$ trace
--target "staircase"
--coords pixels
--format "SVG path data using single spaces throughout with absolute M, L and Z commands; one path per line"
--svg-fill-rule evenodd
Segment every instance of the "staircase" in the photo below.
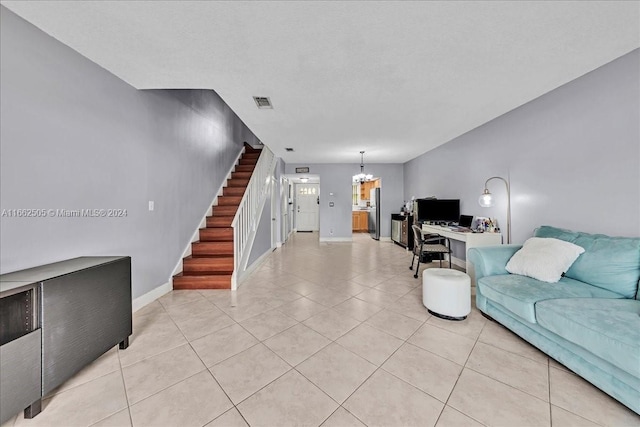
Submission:
M 199 229 L 199 240 L 191 244 L 191 255 L 183 259 L 183 271 L 173 277 L 173 289 L 230 289 L 234 270 L 234 230 L 231 226 L 235 216 L 260 155 L 261 151 L 245 145 L 245 151 L 223 190 L 223 195 L 217 198 L 218 204 L 212 207 L 212 215 L 206 218 L 206 228 Z

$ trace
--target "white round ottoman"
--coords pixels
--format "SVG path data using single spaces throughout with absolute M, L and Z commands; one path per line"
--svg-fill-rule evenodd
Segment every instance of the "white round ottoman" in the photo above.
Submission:
M 432 315 L 449 320 L 464 320 L 471 310 L 471 296 L 470 277 L 466 274 L 456 270 L 440 268 L 429 268 L 423 270 L 423 304 Z

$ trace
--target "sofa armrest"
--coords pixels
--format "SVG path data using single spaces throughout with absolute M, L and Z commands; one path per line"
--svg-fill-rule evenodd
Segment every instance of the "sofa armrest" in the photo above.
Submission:
M 470 262 L 474 265 L 476 281 L 485 276 L 500 275 L 510 274 L 504 269 L 509 260 L 523 245 L 500 245 L 494 246 L 478 247 L 469 249 L 467 256 Z

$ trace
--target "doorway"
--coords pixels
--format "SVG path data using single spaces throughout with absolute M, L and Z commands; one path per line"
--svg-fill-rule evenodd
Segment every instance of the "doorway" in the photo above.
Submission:
M 319 230 L 319 203 L 320 191 L 319 184 L 315 183 L 297 183 L 295 186 L 295 214 L 296 230 L 304 232 L 313 232 Z
M 377 239 L 380 225 L 379 209 L 380 209 L 379 203 L 380 191 L 375 189 L 381 189 L 381 180 L 378 176 L 368 181 L 358 182 L 352 182 L 352 233 L 370 233 L 373 237 Z

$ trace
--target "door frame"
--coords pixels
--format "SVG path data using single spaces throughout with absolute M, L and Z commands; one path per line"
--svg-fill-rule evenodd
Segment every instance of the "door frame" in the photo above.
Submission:
M 319 201 L 321 190 L 320 183 L 299 183 L 295 182 L 293 190 L 294 190 L 294 198 L 293 211 L 295 215 L 294 230 L 297 231 L 298 229 L 298 213 L 297 209 L 298 201 L 298 195 L 299 197 L 298 190 L 299 186 L 317 185 L 318 190 L 318 194 L 317 196 Z M 318 203 L 316 204 L 317 208 L 317 221 L 315 226 L 313 232 L 319 232 L 320 228 L 320 204 Z
M 270 203 L 271 234 L 271 246 L 270 246 L 272 250 L 276 248 L 278 244 L 278 207 L 279 197 L 277 182 L 274 176 L 269 177 L 269 182 L 271 198 Z

